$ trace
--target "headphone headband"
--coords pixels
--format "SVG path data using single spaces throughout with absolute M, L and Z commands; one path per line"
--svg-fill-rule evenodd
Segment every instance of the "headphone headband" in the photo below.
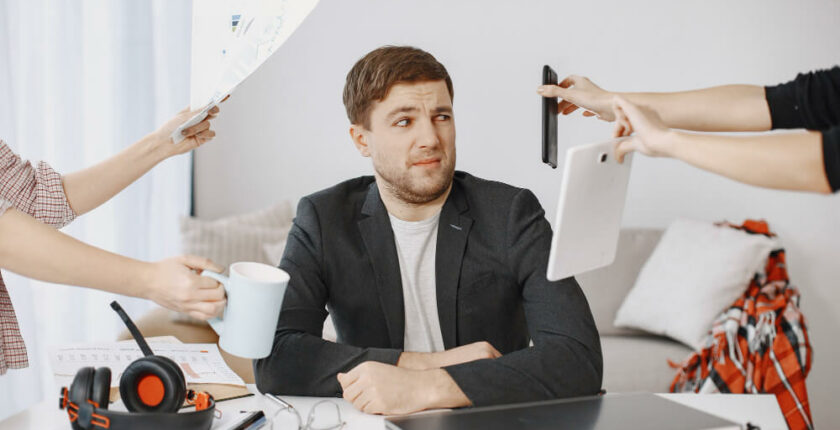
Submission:
M 211 428 L 215 414 L 215 400 L 211 395 L 204 393 L 196 393 L 198 398 L 205 396 L 207 402 L 204 409 L 199 409 L 201 405 L 196 402 L 196 410 L 191 412 L 177 413 L 146 413 L 114 411 L 101 407 L 89 399 L 85 404 L 79 405 L 70 401 L 67 387 L 61 388 L 60 409 L 66 409 L 71 422 L 83 429 L 97 429 L 142 430 L 156 427 L 164 429 L 170 428 L 206 430 Z

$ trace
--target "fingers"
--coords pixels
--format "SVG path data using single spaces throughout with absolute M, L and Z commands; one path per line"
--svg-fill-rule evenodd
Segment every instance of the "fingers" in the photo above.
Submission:
M 189 306 L 188 309 L 187 314 L 197 319 L 206 320 L 220 315 L 224 309 L 225 301 L 219 301 L 217 302 L 197 302 Z
M 202 144 L 214 138 L 216 134 L 215 131 L 211 130 L 208 129 L 196 134 L 194 137 L 199 140 L 199 143 Z
M 361 384 L 351 383 L 351 384 L 343 388 L 343 398 L 351 403 L 355 403 L 358 397 L 362 394 L 363 390 L 362 389 Z
M 208 112 L 208 116 L 204 119 L 206 120 L 210 120 L 215 119 L 218 114 L 220 110 L 217 106 L 213 106 Z
M 567 98 L 569 93 L 569 89 L 565 88 L 555 85 L 542 85 L 537 88 L 537 93 L 542 96 L 549 98 L 555 97 L 563 99 Z
M 640 107 L 636 105 L 622 97 L 617 96 L 613 98 L 613 103 L 614 107 L 616 106 L 624 113 L 625 117 L 632 121 L 644 115 Z
M 359 378 L 359 373 L 357 372 L 354 373 L 355 367 L 351 372 L 345 373 L 337 373 L 337 377 L 342 387 L 348 387 L 354 383 Z
M 225 300 L 225 296 L 226 298 L 224 287 L 213 279 L 205 277 L 198 278 L 202 281 L 208 280 L 216 283 L 216 286 L 213 288 L 209 288 L 203 285 L 199 286 L 199 290 L 195 292 L 195 299 L 199 301 L 208 301 L 212 302 Z
M 558 86 L 562 88 L 568 88 L 572 86 L 576 85 L 583 79 L 581 76 L 575 75 L 570 75 L 566 77 L 559 83 L 558 82 Z
M 557 105 L 557 113 L 561 113 L 569 107 L 571 106 L 575 106 L 572 102 L 565 100 L 561 100 Z
M 623 98 L 617 97 L 613 101 L 613 111 L 615 118 L 615 123 L 613 137 L 618 137 L 629 136 L 633 131 L 632 125 L 625 112 L 623 105 L 625 102 Z
M 560 112 L 564 115 L 568 115 L 572 113 L 578 109 L 580 107 L 578 106 L 573 104 L 569 104 L 571 105 L 565 108 L 561 111 L 558 112 Z
M 192 255 L 184 255 L 179 257 L 178 256 L 178 261 L 190 268 L 196 270 L 207 270 L 219 273 L 223 272 L 224 268 L 213 262 L 209 258 L 200 257 Z
M 182 135 L 189 137 L 196 135 L 202 131 L 209 130 L 210 126 L 210 121 L 206 118 L 199 123 L 191 127 L 187 128 L 182 131 Z
M 498 358 L 502 356 L 502 355 L 494 346 L 490 345 L 491 351 L 491 355 L 493 359 Z
M 625 156 L 629 153 L 638 150 L 639 146 L 638 139 L 634 137 L 629 138 L 621 141 L 616 145 L 615 152 L 615 157 L 619 164 L 623 163 Z

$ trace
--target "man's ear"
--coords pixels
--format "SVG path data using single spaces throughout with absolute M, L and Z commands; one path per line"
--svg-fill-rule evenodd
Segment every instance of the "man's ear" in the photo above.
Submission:
M 349 130 L 350 136 L 353 142 L 360 154 L 364 157 L 370 157 L 370 152 L 367 140 L 368 136 L 367 135 L 368 132 L 362 125 L 352 124 Z

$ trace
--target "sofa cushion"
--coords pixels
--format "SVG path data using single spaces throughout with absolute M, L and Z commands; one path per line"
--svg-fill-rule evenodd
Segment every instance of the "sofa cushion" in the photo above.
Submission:
M 624 299 L 634 284 L 641 269 L 661 238 L 662 230 L 656 229 L 638 229 L 622 229 L 620 233 L 615 260 L 610 266 L 598 269 L 576 276 L 588 300 L 598 329 L 601 335 L 642 335 L 643 331 L 627 328 L 618 327 L 613 324 L 617 312 Z
M 213 220 L 204 220 L 192 217 L 186 217 L 181 219 L 181 253 L 195 255 L 208 258 L 228 270 L 230 264 L 241 261 L 249 261 L 275 265 L 279 264 L 279 258 L 268 251 L 279 249 L 282 253 L 293 219 L 292 208 L 290 202 L 282 202 L 273 206 L 260 210 Z M 173 321 L 199 325 L 207 325 L 203 322 L 184 314 L 173 311 L 170 316 Z M 266 248 L 267 244 L 274 247 Z
M 655 336 L 601 336 L 601 343 L 604 360 L 603 382 L 602 387 L 609 392 L 668 392 L 676 371 L 667 364 L 669 359 L 677 363 L 682 362 L 692 353 L 691 349 L 677 342 L 667 338 Z
M 768 254 L 779 246 L 777 240 L 758 234 L 753 234 L 705 221 L 678 219 L 670 225 L 638 276 L 635 285 L 625 299 L 616 315 L 615 325 L 631 327 L 675 339 L 697 350 L 702 349 L 715 318 L 745 291 L 750 281 L 766 262 Z

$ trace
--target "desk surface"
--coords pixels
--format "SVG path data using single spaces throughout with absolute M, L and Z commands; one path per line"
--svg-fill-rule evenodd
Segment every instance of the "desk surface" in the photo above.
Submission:
M 786 429 L 787 427 L 774 396 L 770 395 L 698 394 L 676 394 L 664 393 L 659 395 L 665 398 L 708 413 L 739 423 L 744 424 L 748 421 L 764 430 Z M 66 412 L 57 409 L 57 395 L 55 401 L 45 401 L 0 423 L 0 429 L 57 429 L 65 430 L 69 428 Z M 262 410 L 271 418 L 280 408 L 263 396 L 257 395 L 249 397 L 219 402 L 217 407 L 222 413 L 222 417 L 214 423 L 213 429 L 224 430 L 244 416 L 239 411 Z M 349 403 L 341 399 L 329 398 L 339 405 L 342 420 L 348 424 L 343 429 L 385 429 L 382 416 L 369 415 L 358 411 Z M 324 398 L 285 396 L 282 398 L 294 406 L 305 421 L 313 405 Z M 283 412 L 276 415 L 277 429 L 294 429 L 297 424 L 293 415 Z M 255 385 L 248 385 L 249 390 L 256 393 Z M 118 402 L 111 406 L 116 410 L 122 406 Z

